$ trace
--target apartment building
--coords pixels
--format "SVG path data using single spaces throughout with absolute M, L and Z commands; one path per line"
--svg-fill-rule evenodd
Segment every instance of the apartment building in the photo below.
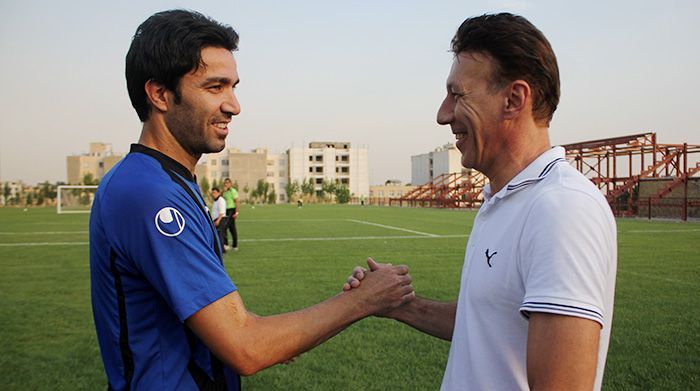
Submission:
M 242 152 L 234 147 L 215 154 L 208 154 L 204 163 L 197 166 L 196 173 L 199 178 L 205 178 L 211 183 L 215 181 L 220 182 L 227 177 L 238 183 L 241 200 L 247 200 L 248 194 L 244 191 L 246 187 L 250 190 L 254 189 L 260 179 L 269 183 L 276 196 L 276 202 L 287 202 L 285 188 L 289 182 L 296 181 L 300 184 L 311 177 L 319 191 L 324 180 L 347 186 L 355 196 L 369 196 L 368 148 L 351 148 L 350 142 L 312 142 L 306 147 L 293 147 L 282 153 L 270 153 L 266 148 L 257 148 L 249 152 Z
M 113 152 L 111 144 L 99 142 L 90 142 L 89 153 L 80 155 L 67 156 L 67 184 L 82 184 L 83 179 L 86 174 L 91 174 L 94 179 L 100 179 L 120 160 L 124 157 L 124 154 Z
M 317 190 L 321 189 L 324 180 L 347 186 L 354 196 L 369 196 L 368 147 L 352 147 L 350 142 L 310 142 L 307 147 L 292 147 L 287 151 L 289 171 L 289 181 L 296 181 L 301 183 L 308 178 L 312 178 Z
M 426 154 L 417 155 L 411 156 L 411 183 L 414 185 L 421 185 L 431 181 L 436 177 L 443 174 L 456 173 L 462 172 L 463 168 L 461 164 L 461 153 L 452 143 L 448 143 Z
M 409 184 L 403 184 L 398 180 L 388 180 L 382 185 L 376 185 L 370 186 L 369 205 L 390 205 L 390 198 L 400 198 L 405 194 L 415 189 L 417 186 Z
M 251 191 L 256 188 L 259 180 L 263 180 L 271 185 L 270 190 L 274 190 L 276 197 L 276 202 L 286 202 L 285 187 L 288 181 L 288 172 L 287 155 L 270 153 L 266 148 L 256 148 L 249 152 L 244 152 L 236 148 L 230 148 L 214 154 L 207 154 L 205 161 L 197 166 L 195 172 L 198 178 L 206 178 L 211 184 L 215 181 L 221 183 L 225 178 L 229 178 L 238 185 L 239 196 L 241 201 L 247 200 Z M 249 191 L 245 192 L 246 187 Z

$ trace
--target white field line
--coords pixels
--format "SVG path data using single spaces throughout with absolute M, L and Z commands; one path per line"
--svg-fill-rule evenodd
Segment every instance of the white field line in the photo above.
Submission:
M 49 235 L 70 234 L 87 234 L 90 232 L 88 231 L 47 231 L 43 232 L 0 232 L 0 235 Z
M 426 236 L 409 235 L 405 236 L 364 236 L 342 237 L 322 237 L 300 238 L 275 238 L 253 239 L 239 239 L 239 242 L 270 242 L 293 241 L 333 241 L 356 240 L 376 240 L 399 239 L 424 239 L 447 238 L 455 238 L 466 237 L 469 235 L 436 235 Z
M 272 223 L 281 222 L 305 222 L 334 221 L 345 221 L 342 219 L 243 219 L 241 220 L 237 219 L 236 221 L 237 223 L 250 222 L 274 222 Z
M 692 232 L 700 232 L 700 228 L 698 229 L 679 229 L 657 230 L 638 230 L 620 231 L 620 233 L 665 233 Z
M 330 237 L 286 238 L 263 238 L 257 239 L 253 238 L 247 239 L 239 239 L 239 242 L 279 242 L 302 241 L 335 241 L 358 240 L 380 240 L 403 239 L 430 239 L 453 238 L 465 238 L 469 235 L 464 234 L 462 235 L 443 235 L 421 236 L 416 235 L 398 236 L 364 236 L 342 237 Z M 89 242 L 43 242 L 39 243 L 0 243 L 0 247 L 9 247 L 52 246 L 84 245 L 88 245 Z
M 76 246 L 89 245 L 89 242 L 39 242 L 33 243 L 0 243 L 0 247 L 23 247 L 44 246 Z
M 618 272 L 625 274 L 630 274 L 636 276 L 652 279 L 664 281 L 676 284 L 681 284 L 693 286 L 700 286 L 700 284 L 695 283 L 687 281 L 680 280 L 660 277 L 653 275 L 643 273 L 639 273 L 625 270 L 618 269 Z
M 430 237 L 438 237 L 441 235 L 437 235 L 418 231 L 406 229 L 398 227 L 391 226 L 375 223 L 359 220 L 351 219 L 347 219 L 347 221 L 374 226 L 380 227 L 382 228 L 408 232 Z

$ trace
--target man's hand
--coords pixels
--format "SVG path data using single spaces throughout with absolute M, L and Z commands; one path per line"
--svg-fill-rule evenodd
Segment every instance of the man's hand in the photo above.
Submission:
M 357 266 L 342 288 L 346 292 L 358 290 L 365 290 L 370 291 L 378 287 L 366 286 L 369 284 L 375 284 L 374 279 L 378 280 L 379 287 L 383 287 L 385 292 L 378 292 L 373 294 L 374 303 L 378 309 L 370 314 L 381 316 L 386 316 L 394 309 L 415 299 L 415 294 L 411 285 L 411 278 L 408 272 L 408 267 L 404 265 L 394 266 L 391 264 L 380 264 L 369 258 L 367 262 L 369 270 Z M 388 278 L 389 282 L 380 282 Z M 399 283 L 398 287 L 390 284 Z M 392 275 L 395 281 L 391 281 Z
M 361 282 L 365 277 L 365 274 L 369 271 L 361 266 L 358 266 L 353 269 L 352 274 L 348 277 L 346 282 L 343 286 L 343 291 L 348 291 L 352 289 L 360 286 Z M 371 258 L 367 258 L 367 263 L 371 271 L 377 270 L 384 266 L 390 266 L 393 265 L 389 263 L 385 264 L 380 264 L 375 261 Z

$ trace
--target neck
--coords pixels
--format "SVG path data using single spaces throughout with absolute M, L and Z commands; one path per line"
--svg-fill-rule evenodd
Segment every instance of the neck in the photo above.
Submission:
M 194 175 L 196 165 L 201 155 L 193 155 L 184 149 L 180 144 L 173 136 L 163 121 L 156 118 L 149 118 L 143 125 L 141 134 L 138 143 L 158 151 L 168 156 L 184 166 Z
M 507 141 L 505 141 L 497 159 L 494 163 L 491 169 L 484 173 L 489 179 L 490 183 L 491 193 L 495 194 L 543 153 L 552 147 L 551 146 L 548 135 L 548 128 L 545 126 L 538 126 L 531 124 L 534 126 L 514 127 L 505 131 Z

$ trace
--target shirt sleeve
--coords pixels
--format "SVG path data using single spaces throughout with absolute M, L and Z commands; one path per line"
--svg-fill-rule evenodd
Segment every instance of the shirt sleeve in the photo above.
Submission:
M 565 190 L 563 195 L 560 190 L 546 192 L 537 199 L 528 216 L 520 243 L 522 256 L 520 263 L 525 289 L 525 295 L 519 311 L 527 318 L 531 312 L 544 312 L 590 319 L 597 322 L 604 328 L 605 291 L 607 275 L 612 255 L 610 244 L 608 220 L 600 206 L 589 194 L 575 190 Z
M 131 267 L 135 273 L 141 274 L 169 305 L 182 322 L 199 310 L 236 289 L 214 250 L 213 235 L 210 221 L 198 205 L 184 191 L 180 192 L 173 185 L 163 188 L 150 189 L 143 191 L 130 191 L 117 208 L 113 208 L 114 212 L 111 219 L 116 226 L 114 230 L 119 249 L 131 263 L 126 267 Z

